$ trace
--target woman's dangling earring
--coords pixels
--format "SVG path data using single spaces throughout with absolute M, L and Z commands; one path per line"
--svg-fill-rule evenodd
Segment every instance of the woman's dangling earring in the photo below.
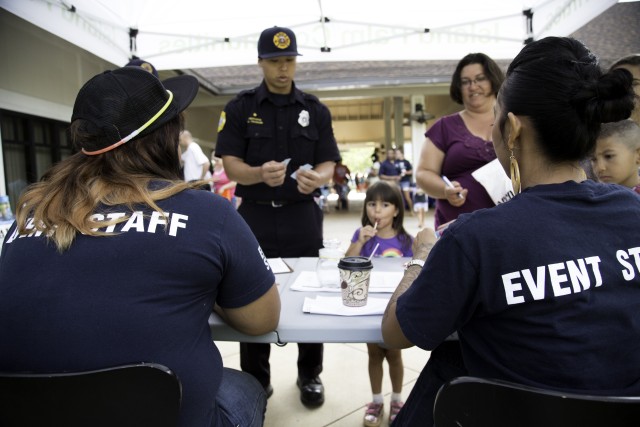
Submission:
M 520 174 L 518 162 L 513 153 L 513 150 L 509 150 L 511 151 L 510 158 L 510 175 L 514 194 L 520 194 L 521 190 Z

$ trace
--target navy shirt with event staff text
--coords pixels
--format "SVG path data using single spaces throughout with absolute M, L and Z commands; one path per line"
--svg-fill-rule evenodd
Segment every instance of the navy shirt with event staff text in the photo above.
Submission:
M 214 402 L 223 377 L 223 361 L 207 323 L 215 303 L 224 308 L 239 308 L 254 302 L 272 288 L 275 278 L 251 230 L 226 199 L 203 190 L 186 190 L 157 202 L 165 216 L 145 206 L 133 212 L 126 206 L 101 206 L 94 216 L 97 220 L 128 217 L 126 221 L 100 228 L 107 236 L 89 236 L 78 233 L 69 249 L 62 254 L 41 232 L 18 235 L 14 224 L 6 237 L 0 256 L 0 371 L 28 371 L 41 373 L 90 370 L 130 363 L 151 362 L 163 364 L 176 373 L 183 385 L 179 427 L 211 427 L 219 416 Z
M 530 186 L 508 202 L 460 216 L 442 235 L 431 251 L 422 271 L 407 291 L 397 300 L 396 316 L 404 334 L 412 343 L 426 350 L 432 350 L 458 330 L 466 367 L 470 375 L 504 380 L 532 386 L 586 394 L 636 396 L 640 394 L 640 214 L 640 196 L 621 186 L 587 181 Z

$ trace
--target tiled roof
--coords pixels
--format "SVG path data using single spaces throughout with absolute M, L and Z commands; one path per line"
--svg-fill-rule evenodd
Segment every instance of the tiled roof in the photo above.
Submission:
M 359 61 L 357 62 L 333 62 L 299 63 L 297 67 L 295 80 L 297 85 L 308 89 L 318 89 L 349 85 L 383 86 L 405 84 L 422 84 L 448 82 L 458 61 Z M 199 79 L 209 81 L 214 86 L 213 90 L 221 94 L 235 93 L 243 89 L 254 87 L 262 78 L 261 69 L 256 65 L 244 66 L 216 67 L 191 70 Z M 505 70 L 509 61 L 497 61 Z
M 299 63 L 296 72 L 296 84 L 306 90 L 329 88 L 353 85 L 382 86 L 437 83 L 448 82 L 458 61 L 443 60 L 441 61 L 376 61 Z M 601 65 L 606 68 L 615 60 L 631 53 L 640 53 L 640 1 L 616 4 L 571 35 L 584 42 L 601 60 Z M 224 95 L 234 94 L 241 90 L 255 86 L 262 78 L 261 69 L 256 65 L 243 66 L 217 67 L 188 70 L 214 93 Z M 509 61 L 496 61 L 505 70 Z
M 617 3 L 571 35 L 581 41 L 593 51 L 600 59 L 601 67 L 608 68 L 615 60 L 633 53 L 640 53 L 640 1 Z

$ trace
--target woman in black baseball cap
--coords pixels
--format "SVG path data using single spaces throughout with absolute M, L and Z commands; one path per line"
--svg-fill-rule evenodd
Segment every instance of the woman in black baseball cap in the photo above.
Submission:
M 3 244 L 0 270 L 0 371 L 52 373 L 90 370 L 131 363 L 148 362 L 163 364 L 176 373 L 183 387 L 179 425 L 185 427 L 231 425 L 262 426 L 267 398 L 261 385 L 249 374 L 223 367 L 221 356 L 212 338 L 207 319 L 215 309 L 232 326 L 244 333 L 260 335 L 274 330 L 278 323 L 280 302 L 272 274 L 251 231 L 227 200 L 181 180 L 177 141 L 183 126 L 182 113 L 196 96 L 199 84 L 193 76 L 178 76 L 162 82 L 144 69 L 129 66 L 96 75 L 81 88 L 75 101 L 69 135 L 78 152 L 53 166 L 40 181 L 29 187 L 18 202 L 17 219 Z

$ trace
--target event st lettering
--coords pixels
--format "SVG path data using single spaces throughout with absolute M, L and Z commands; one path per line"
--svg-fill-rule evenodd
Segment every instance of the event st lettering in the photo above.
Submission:
M 601 260 L 599 256 L 593 256 L 535 267 L 535 270 L 525 269 L 503 274 L 502 279 L 507 305 L 519 304 L 525 302 L 526 291 L 535 300 L 540 300 L 545 298 L 547 280 L 549 280 L 554 298 L 575 293 L 603 285 L 603 279 L 600 270 Z M 625 281 L 632 281 L 640 271 L 640 247 L 636 247 L 626 250 L 616 250 L 616 258 L 622 268 L 621 272 Z

